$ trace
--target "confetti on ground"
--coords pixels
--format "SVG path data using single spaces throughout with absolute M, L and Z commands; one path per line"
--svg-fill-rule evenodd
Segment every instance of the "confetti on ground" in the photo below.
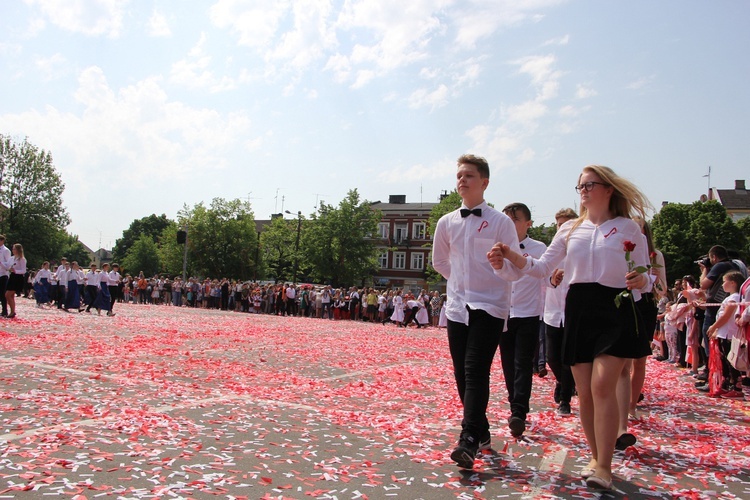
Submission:
M 36 309 L 29 300 L 19 299 L 19 318 L 0 321 L 0 498 L 58 496 L 75 499 L 112 498 L 313 498 L 317 499 L 436 498 L 597 498 L 578 476 L 587 461 L 586 448 L 576 417 L 558 417 L 552 400 L 553 378 L 535 378 L 529 427 L 523 440 L 512 439 L 505 425 L 508 409 L 498 356 L 493 372 L 490 412 L 493 429 L 493 451 L 479 457 L 473 471 L 458 470 L 447 457 L 456 440 L 461 411 L 452 379 L 444 329 L 405 329 L 358 322 L 294 318 L 156 306 L 116 305 L 116 318 Z M 616 491 L 607 498 L 750 498 L 750 402 L 709 398 L 694 390 L 685 372 L 652 360 L 639 419 L 630 423 L 639 443 L 615 457 Z

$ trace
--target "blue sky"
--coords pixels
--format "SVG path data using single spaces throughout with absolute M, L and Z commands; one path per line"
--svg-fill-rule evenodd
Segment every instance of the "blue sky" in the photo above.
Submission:
M 280 1 L 27 0 L 1 3 L 0 21 L 0 131 L 50 150 L 66 185 L 64 200 L 73 221 L 68 229 L 91 247 L 110 247 L 134 219 L 157 213 L 174 217 L 183 204 L 208 203 L 215 197 L 249 199 L 258 220 L 284 210 L 312 213 L 317 201 L 336 204 L 354 187 L 364 199 L 385 201 L 390 194 L 406 194 L 407 200 L 431 202 L 455 185 L 455 159 L 466 151 L 487 157 L 493 170 L 486 199 L 498 207 L 517 200 L 530 205 L 536 223 L 552 223 L 555 211 L 578 202 L 573 189 L 582 166 L 593 163 L 608 165 L 640 186 L 657 208 L 664 201 L 691 203 L 707 190 L 708 165 L 712 166 L 711 186 L 728 188 L 749 176 L 750 2 L 643 1 L 615 2 L 539 0 L 522 1 L 451 0 Z

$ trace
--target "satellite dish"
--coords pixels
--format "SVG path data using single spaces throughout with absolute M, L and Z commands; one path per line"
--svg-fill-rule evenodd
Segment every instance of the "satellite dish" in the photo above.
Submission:
M 701 201 L 699 202 L 704 202 L 704 203 L 708 201 L 708 199 L 707 195 L 703 194 L 704 195 L 701 195 L 699 199 Z

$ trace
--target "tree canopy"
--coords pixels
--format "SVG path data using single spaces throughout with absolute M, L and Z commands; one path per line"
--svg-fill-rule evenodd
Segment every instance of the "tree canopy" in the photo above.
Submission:
M 382 215 L 380 211 L 372 209 L 368 201 L 360 201 L 359 192 L 355 189 L 349 191 L 337 208 L 321 202 L 317 213 L 313 214 L 302 243 L 304 258 L 310 265 L 311 278 L 316 281 L 330 283 L 335 286 L 358 284 L 371 277 L 377 268 L 377 251 L 370 238 L 375 232 Z
M 689 204 L 668 203 L 656 214 L 651 222 L 655 245 L 664 255 L 669 281 L 688 274 L 696 275 L 700 271 L 694 261 L 706 254 L 712 246 L 719 245 L 742 252 L 747 252 L 748 241 L 742 230 L 748 222 L 741 226 L 733 222 L 722 205 L 715 201 L 708 201 Z
M 140 237 L 144 235 L 149 236 L 156 244 L 165 228 L 173 222 L 164 214 L 159 216 L 153 214 L 146 217 L 134 220 L 130 225 L 123 233 L 122 237 L 116 240 L 113 250 L 113 259 L 116 261 L 122 261 L 128 253 L 129 250 Z
M 32 144 L 26 139 L 19 143 L 8 136 L 0 134 L 0 201 L 5 207 L 4 212 L 0 218 L 0 232 L 6 235 L 9 244 L 20 243 L 24 246 L 26 256 L 30 267 L 39 267 L 43 260 L 58 258 L 68 235 L 65 231 L 70 219 L 62 201 L 62 196 L 65 186 L 53 163 L 52 154 Z

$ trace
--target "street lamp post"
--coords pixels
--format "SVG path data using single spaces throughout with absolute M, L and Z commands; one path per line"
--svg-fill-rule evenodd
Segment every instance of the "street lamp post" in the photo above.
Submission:
M 301 229 L 302 214 L 300 210 L 297 213 L 298 218 L 298 222 L 296 238 L 295 247 L 295 255 L 293 275 L 293 282 L 297 284 L 298 273 L 299 255 L 298 250 L 299 252 L 300 233 Z M 288 209 L 285 213 L 292 214 Z

